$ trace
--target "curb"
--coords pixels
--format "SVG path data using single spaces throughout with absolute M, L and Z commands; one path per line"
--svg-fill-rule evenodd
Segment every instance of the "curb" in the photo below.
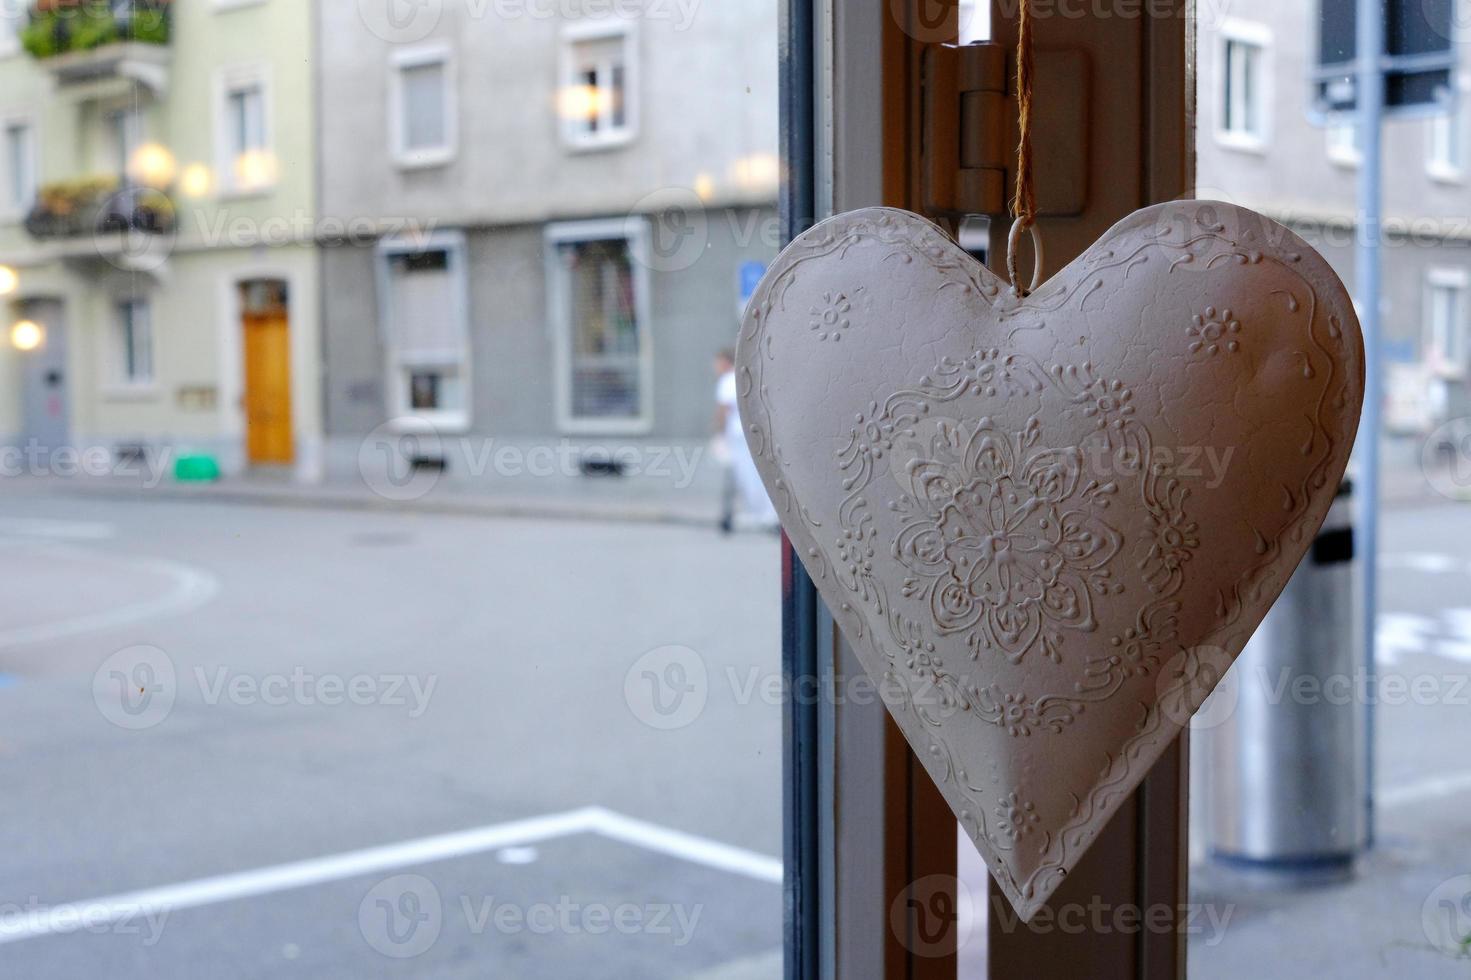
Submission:
M 491 518 L 563 520 L 595 522 L 657 524 L 715 529 L 719 517 L 713 508 L 708 512 L 672 508 L 658 504 L 596 503 L 484 498 L 461 494 L 445 494 L 436 499 L 433 491 L 412 502 L 391 501 L 368 493 L 327 489 L 315 490 L 296 488 L 247 488 L 225 484 L 186 489 L 173 484 L 148 487 L 121 484 L 54 482 L 48 480 L 33 485 L 58 495 L 179 501 L 198 503 L 221 503 L 290 508 L 410 514 L 422 513 Z

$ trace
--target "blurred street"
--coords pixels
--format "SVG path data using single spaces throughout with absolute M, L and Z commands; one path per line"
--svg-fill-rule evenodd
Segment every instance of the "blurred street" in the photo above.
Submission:
M 1378 660 L 1376 846 L 1360 863 L 1354 880 L 1344 884 L 1279 891 L 1246 881 L 1202 859 L 1202 812 L 1192 804 L 1192 898 L 1232 914 L 1223 937 L 1206 932 L 1190 937 L 1190 976 L 1226 980 L 1244 976 L 1365 978 L 1392 975 L 1421 978 L 1466 976 L 1467 961 L 1452 958 L 1443 947 L 1448 908 L 1457 915 L 1471 888 L 1465 843 L 1471 836 L 1471 764 L 1466 751 L 1471 710 L 1471 587 L 1471 506 L 1442 504 L 1390 510 L 1383 516 Z M 1238 678 L 1244 692 L 1261 679 Z
M 64 498 L 9 484 L 0 514 L 0 784 L 0 913 L 0 976 L 594 977 L 773 976 L 780 943 L 780 701 L 762 693 L 779 664 L 778 541 L 767 534 L 718 539 L 713 529 L 525 521 L 138 499 Z M 642 654 L 673 644 L 680 667 L 708 672 L 701 696 L 669 720 L 642 692 Z M 86 926 L 36 910 L 73 902 L 83 917 L 103 897 L 179 885 L 141 898 L 137 914 Z M 481 834 L 416 850 L 412 842 L 469 829 Z M 304 886 L 260 872 L 294 861 Z M 325 864 L 319 859 L 384 846 L 390 851 Z M 599 819 L 557 817 L 601 807 Z M 161 914 L 157 903 L 192 905 Z
M 745 978 L 776 975 L 780 942 L 778 543 L 772 536 L 624 522 L 515 520 L 422 510 L 390 511 L 243 502 L 13 481 L 0 490 L 0 571 L 9 585 L 0 605 L 0 776 L 4 781 L 0 973 L 9 976 L 439 976 L 528 975 Z M 1285 892 L 1253 889 L 1197 860 L 1195 898 L 1231 911 L 1223 929 L 1191 936 L 1192 976 L 1239 977 L 1270 950 L 1281 975 L 1377 976 L 1389 967 L 1417 976 L 1456 976 L 1462 965 L 1432 948 L 1422 913 L 1436 888 L 1464 873 L 1471 775 L 1464 753 L 1471 644 L 1471 558 L 1454 543 L 1471 539 L 1471 507 L 1445 502 L 1391 509 L 1385 516 L 1380 671 L 1430 695 L 1384 699 L 1379 709 L 1379 845 L 1351 884 Z M 1345 928 L 1362 940 L 1347 949 L 1329 940 Z

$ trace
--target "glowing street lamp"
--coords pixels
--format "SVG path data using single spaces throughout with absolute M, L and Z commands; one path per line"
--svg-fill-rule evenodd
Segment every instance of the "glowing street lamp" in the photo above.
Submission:
M 13 325 L 10 332 L 10 339 L 13 346 L 18 350 L 25 352 L 33 351 L 41 346 L 44 341 L 44 329 L 38 324 L 30 320 L 21 320 Z
M 15 292 L 19 284 L 19 276 L 15 269 L 9 266 L 0 265 L 0 296 L 7 296 Z
M 128 164 L 127 174 L 135 182 L 151 188 L 162 189 L 169 187 L 173 183 L 177 170 L 177 165 L 171 152 L 159 143 L 148 143 L 139 147 L 133 154 Z

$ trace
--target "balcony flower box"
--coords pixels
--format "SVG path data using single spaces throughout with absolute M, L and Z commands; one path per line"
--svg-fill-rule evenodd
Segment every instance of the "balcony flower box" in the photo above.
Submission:
M 39 0 L 30 10 L 27 24 L 20 33 L 23 46 L 34 58 L 43 59 L 99 49 L 121 43 L 168 45 L 171 32 L 171 0 Z
M 40 190 L 35 204 L 25 221 L 26 230 L 37 240 L 65 239 L 86 236 L 101 237 L 130 231 L 148 234 L 169 234 L 175 228 L 175 209 L 168 195 L 156 189 L 123 182 L 111 177 L 94 177 L 45 185 Z

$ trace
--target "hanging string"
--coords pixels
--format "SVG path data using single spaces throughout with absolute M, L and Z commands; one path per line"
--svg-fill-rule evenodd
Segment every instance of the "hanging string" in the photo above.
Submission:
M 1018 124 L 1019 136 L 1013 198 L 1011 208 L 1015 220 L 1008 239 L 1007 270 L 1012 283 L 1019 295 L 1025 296 L 1030 290 L 1019 285 L 1016 267 L 1016 244 L 1021 231 L 1030 229 L 1034 250 L 1034 273 L 1031 289 L 1039 283 L 1042 264 L 1040 238 L 1035 227 L 1036 204 L 1032 170 L 1031 121 L 1032 86 L 1034 71 L 1029 0 L 1019 0 L 1015 87 L 1018 109 Z

